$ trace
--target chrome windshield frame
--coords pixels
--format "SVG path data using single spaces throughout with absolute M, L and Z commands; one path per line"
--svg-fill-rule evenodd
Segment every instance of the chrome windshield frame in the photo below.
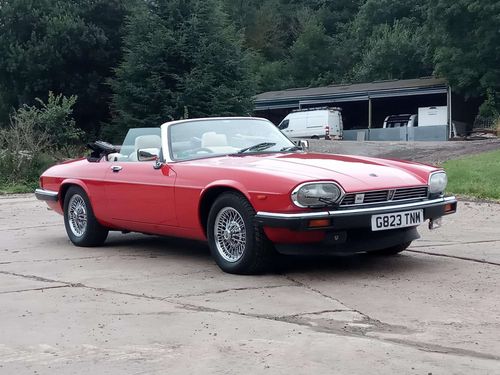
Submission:
M 180 160 L 173 159 L 171 150 L 170 129 L 172 126 L 184 123 L 188 123 L 200 121 L 212 121 L 243 120 L 247 120 L 262 121 L 267 122 L 273 125 L 270 121 L 264 118 L 254 117 L 243 117 L 219 117 L 201 118 L 197 118 L 167 122 L 161 125 L 161 133 L 162 149 L 163 157 L 162 161 L 166 163 L 174 163 L 186 161 L 195 160 L 212 157 L 221 157 L 227 155 L 234 155 L 232 154 L 226 154 L 208 155 L 201 158 L 192 159 Z M 294 143 L 285 136 L 282 132 L 283 137 L 289 140 L 292 144 Z

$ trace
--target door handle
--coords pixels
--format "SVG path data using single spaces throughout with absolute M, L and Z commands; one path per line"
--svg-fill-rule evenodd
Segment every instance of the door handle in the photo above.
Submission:
M 116 173 L 121 171 L 122 169 L 122 167 L 117 165 L 114 166 L 113 167 L 112 165 L 111 170 Z

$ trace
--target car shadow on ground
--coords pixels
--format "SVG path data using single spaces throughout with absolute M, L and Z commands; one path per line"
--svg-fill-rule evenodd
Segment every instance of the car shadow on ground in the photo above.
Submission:
M 354 274 L 374 274 L 395 275 L 406 274 L 418 270 L 424 272 L 435 272 L 440 269 L 439 263 L 446 260 L 440 258 L 438 262 L 434 259 L 406 251 L 400 254 L 392 256 L 382 256 L 364 253 L 349 255 L 313 255 L 309 256 L 283 255 L 278 254 L 273 266 L 266 275 L 288 275 L 304 273 L 314 274 L 319 273 L 329 273 L 341 275 Z M 164 258 L 175 257 L 176 262 L 194 262 L 206 264 L 207 269 L 218 268 L 211 257 L 208 245 L 204 242 L 171 237 L 164 237 L 144 235 L 132 233 L 124 235 L 112 233 L 103 247 L 108 247 L 112 250 L 118 250 L 122 254 L 128 254 L 147 255 L 153 258 Z
M 362 253 L 350 255 L 306 256 L 283 256 L 275 268 L 280 273 L 288 275 L 301 274 L 333 274 L 339 276 L 346 276 L 350 275 L 359 276 L 363 275 L 380 276 L 400 276 L 409 274 L 416 271 L 423 272 L 435 272 L 439 269 L 432 260 L 414 256 L 409 252 L 404 252 L 400 254 L 392 256 L 379 256 L 366 253 Z

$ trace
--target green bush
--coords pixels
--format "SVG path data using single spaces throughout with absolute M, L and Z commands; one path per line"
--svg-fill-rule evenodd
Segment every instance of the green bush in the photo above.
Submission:
M 39 176 L 46 168 L 60 159 L 70 156 L 76 145 L 81 143 L 82 131 L 76 127 L 72 114 L 72 109 L 76 101 L 76 96 L 67 98 L 61 95 L 49 94 L 47 103 L 37 98 L 38 106 L 29 106 L 25 105 L 18 109 L 11 117 L 9 127 L 0 130 L 0 170 L 0 190 L 11 192 L 22 190 L 30 190 L 37 186 Z

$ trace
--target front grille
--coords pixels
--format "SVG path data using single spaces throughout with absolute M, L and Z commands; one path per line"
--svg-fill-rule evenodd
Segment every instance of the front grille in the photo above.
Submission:
M 341 206 L 364 204 L 385 203 L 385 202 L 406 200 L 427 198 L 428 194 L 428 188 L 426 187 L 403 188 L 390 190 L 383 190 L 346 194 L 341 203 Z M 356 195 L 360 194 L 364 194 L 363 200 L 356 203 Z
M 397 189 L 394 195 L 393 201 L 394 200 L 402 200 L 411 199 L 422 198 L 427 197 L 428 193 L 428 188 L 426 187 L 420 187 L 418 188 L 411 188 Z

